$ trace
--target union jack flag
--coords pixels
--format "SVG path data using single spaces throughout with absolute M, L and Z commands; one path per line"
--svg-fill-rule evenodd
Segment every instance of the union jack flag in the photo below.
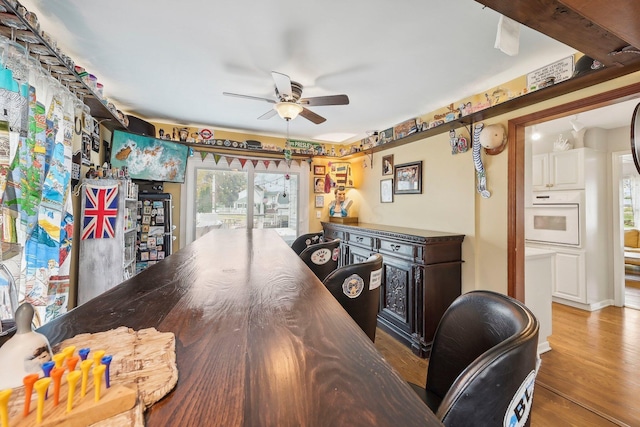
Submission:
M 81 239 L 113 238 L 115 234 L 115 227 L 117 215 L 118 199 L 118 189 L 117 185 L 112 187 L 98 187 L 87 185 L 85 189 L 85 201 L 83 226 Z

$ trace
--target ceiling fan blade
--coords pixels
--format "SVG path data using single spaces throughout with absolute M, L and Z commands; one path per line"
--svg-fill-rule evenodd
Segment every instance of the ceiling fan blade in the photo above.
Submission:
M 336 105 L 349 105 L 349 99 L 347 95 L 341 94 L 342 95 L 323 96 L 307 98 L 301 98 L 298 103 L 311 106 Z
M 275 109 L 271 109 L 262 115 L 258 117 L 258 119 L 263 120 L 269 119 L 277 114 L 277 112 Z
M 276 101 L 271 99 L 253 96 L 238 94 L 226 92 L 223 92 L 223 95 L 241 98 L 256 100 L 263 101 L 274 104 L 276 103 Z
M 272 71 L 272 76 L 274 80 L 277 90 L 280 96 L 287 100 L 292 99 L 292 92 L 291 81 L 288 75 Z
M 299 115 L 305 118 L 316 124 L 324 123 L 327 119 L 305 108 L 303 108 Z

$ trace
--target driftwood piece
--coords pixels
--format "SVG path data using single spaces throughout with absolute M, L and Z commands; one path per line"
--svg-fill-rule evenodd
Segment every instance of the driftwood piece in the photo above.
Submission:
M 93 351 L 102 350 L 113 357 L 110 367 L 110 380 L 112 385 L 119 384 L 136 390 L 138 399 L 135 406 L 131 409 L 109 418 L 90 424 L 98 427 L 144 426 L 144 410 L 162 398 L 174 388 L 178 379 L 175 350 L 175 337 L 173 333 L 162 333 L 153 328 L 136 331 L 126 327 L 120 327 L 109 331 L 90 334 L 79 334 L 58 344 L 53 349 L 55 354 L 67 346 L 76 345 L 76 351 L 82 348 L 89 348 Z M 17 420 L 21 418 L 24 402 L 24 386 L 14 389 L 9 404 L 9 418 Z M 37 399 L 35 392 L 32 394 L 31 411 L 35 411 Z M 66 406 L 66 395 L 60 402 Z

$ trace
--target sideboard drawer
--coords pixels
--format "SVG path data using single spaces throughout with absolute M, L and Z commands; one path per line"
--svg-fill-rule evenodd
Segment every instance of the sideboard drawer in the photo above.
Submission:
M 374 238 L 369 236 L 364 236 L 356 234 L 348 233 L 348 237 L 347 239 L 348 243 L 371 249 L 374 248 Z
M 345 232 L 337 230 L 324 230 L 324 234 L 325 240 L 332 240 L 338 238 L 344 241 L 345 239 Z
M 417 249 L 415 245 L 390 240 L 380 239 L 380 252 L 388 253 L 394 255 L 412 259 L 416 257 L 416 251 Z

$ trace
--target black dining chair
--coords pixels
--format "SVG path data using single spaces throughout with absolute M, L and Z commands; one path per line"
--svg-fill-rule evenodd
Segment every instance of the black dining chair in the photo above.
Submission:
M 479 290 L 469 292 L 458 297 L 445 312 L 436 330 L 430 355 L 425 388 L 410 384 L 446 427 L 463 426 L 528 426 L 538 362 L 537 350 L 539 322 L 528 308 L 518 301 L 508 296 L 490 291 Z
M 340 255 L 340 239 L 336 239 L 310 245 L 299 254 L 299 256 L 315 274 L 319 280 L 323 281 L 327 275 L 328 275 L 338 267 Z
M 363 262 L 340 267 L 327 276 L 323 282 L 327 288 L 354 320 L 374 343 L 375 338 L 380 297 L 380 288 L 382 273 L 383 257 L 379 254 L 375 254 Z
M 294 241 L 291 246 L 295 253 L 299 255 L 300 253 L 310 245 L 320 243 L 324 241 L 324 231 L 309 233 L 298 236 Z

